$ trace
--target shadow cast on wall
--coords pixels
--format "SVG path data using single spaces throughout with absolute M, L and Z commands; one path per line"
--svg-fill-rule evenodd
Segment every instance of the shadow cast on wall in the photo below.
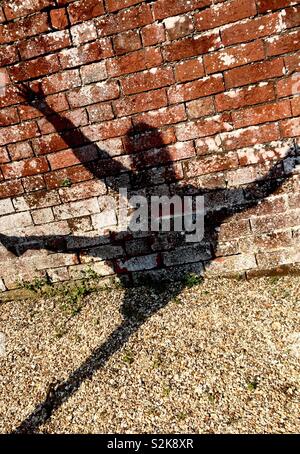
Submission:
M 163 164 L 167 166 L 165 177 L 170 181 L 176 181 L 176 172 L 159 131 L 143 123 L 129 130 L 127 134 L 127 153 L 131 155 L 132 166 L 130 171 L 117 161 L 112 159 L 109 154 L 90 141 L 70 120 L 63 118 L 47 105 L 42 90 L 34 92 L 22 84 L 21 89 L 26 101 L 42 112 L 74 154 L 95 179 L 105 179 L 112 191 L 118 191 L 122 180 L 117 177 L 124 172 L 129 173 L 129 192 L 138 190 L 146 185 L 144 163 L 138 149 L 134 150 L 132 145 L 140 134 L 147 132 L 151 138 L 152 146 L 161 150 Z M 138 307 L 133 308 L 130 299 L 130 288 L 126 289 L 121 309 L 123 321 L 104 343 L 94 350 L 82 365 L 70 374 L 68 379 L 54 386 L 50 393 L 20 425 L 16 430 L 17 433 L 36 432 L 66 400 L 70 398 L 85 380 L 91 378 L 96 371 L 103 366 L 110 357 L 120 349 L 145 321 L 163 307 L 183 289 L 184 283 L 179 280 L 172 287 L 160 294 L 160 298 L 147 305 L 141 301 Z M 283 168 L 284 160 L 298 156 L 297 146 L 289 150 L 285 158 L 277 162 L 264 177 L 242 188 L 219 189 L 198 188 L 188 184 L 178 185 L 178 195 L 203 195 L 210 200 L 217 199 L 221 195 L 224 203 L 221 209 L 207 211 L 205 218 L 205 235 L 201 243 L 195 245 L 207 268 L 216 255 L 218 245 L 219 227 L 234 214 L 256 207 L 261 201 L 279 189 L 285 180 Z M 103 260 L 107 259 L 101 247 L 86 248 L 86 237 L 65 235 L 31 236 L 22 237 L 0 234 L 0 242 L 18 257 L 28 250 L 46 249 L 55 252 L 77 252 L 84 250 L 86 254 Z M 133 235 L 127 230 L 108 237 L 99 237 L 92 242 L 101 245 L 108 242 L 115 245 L 122 245 L 124 240 Z M 179 242 L 175 244 L 175 248 L 185 243 L 184 235 L 169 233 L 149 232 L 149 242 L 176 237 Z M 93 159 L 86 162 L 79 146 L 88 145 L 93 151 Z M 242 194 L 242 203 L 237 203 Z

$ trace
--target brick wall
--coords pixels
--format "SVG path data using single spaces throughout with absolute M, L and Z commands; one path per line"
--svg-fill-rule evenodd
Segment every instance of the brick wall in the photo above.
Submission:
M 299 242 L 300 222 L 300 180 L 296 165 L 300 130 L 300 30 L 300 2 L 289 0 L 78 0 L 12 0 L 0 2 L 0 235 L 0 290 L 17 288 L 24 281 L 47 274 L 54 281 L 78 279 L 90 268 L 103 277 L 121 273 L 136 281 L 143 275 L 169 276 L 191 271 L 212 274 L 246 272 L 249 276 L 270 270 L 298 270 L 300 262 Z M 127 187 L 130 194 L 204 194 L 207 215 L 205 237 L 201 243 L 187 244 L 180 234 L 135 233 L 118 229 L 116 213 L 107 204 L 106 194 L 114 195 L 119 187 Z

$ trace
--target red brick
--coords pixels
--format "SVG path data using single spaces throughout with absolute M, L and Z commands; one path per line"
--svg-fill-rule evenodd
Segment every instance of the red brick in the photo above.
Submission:
M 30 2 L 26 1 L 12 0 L 8 3 L 7 1 L 4 5 L 4 10 L 7 20 L 15 19 L 17 18 L 26 16 L 33 13 L 38 12 L 43 9 L 55 5 L 55 0 L 30 0 Z
M 204 76 L 204 69 L 203 62 L 201 57 L 198 57 L 200 58 L 184 61 L 183 61 L 175 65 L 175 76 L 177 81 L 179 82 L 183 82 L 192 80 L 197 79 Z
M 195 150 L 193 142 L 189 142 L 181 143 L 177 142 L 176 144 L 168 146 L 164 148 L 147 150 L 134 156 L 134 167 L 138 169 L 143 169 L 146 167 L 155 166 L 159 164 L 165 164 L 168 162 L 172 162 L 190 158 L 195 156 Z
M 300 22 L 300 6 L 295 6 L 293 7 L 285 9 L 287 10 L 282 11 L 284 26 L 288 28 L 298 27 Z
M 168 96 L 170 104 L 187 101 L 198 98 L 203 97 L 216 93 L 222 92 L 224 89 L 224 84 L 222 75 L 212 75 L 214 76 L 209 76 L 194 82 L 189 82 L 185 84 L 178 85 L 170 87 L 168 91 Z
M 18 195 L 22 194 L 24 191 L 23 187 L 20 180 L 14 180 L 12 181 L 6 181 L 2 183 L 0 183 L 0 198 L 12 197 Z
M 6 20 L 2 7 L 0 7 L 0 23 L 2 23 L 6 21 Z
M 72 131 L 67 131 L 62 134 L 53 134 L 45 135 L 42 137 L 34 139 L 32 142 L 33 147 L 36 155 L 42 155 L 50 153 L 71 147 L 75 147 L 83 145 L 88 143 L 88 139 L 84 137 L 81 133 L 75 130 L 70 130 Z
M 5 87 L 5 90 L 2 90 L 2 94 L 0 91 L 0 108 L 23 102 L 23 98 L 20 93 L 18 89 L 15 85 L 9 85 Z
M 194 28 L 193 19 L 192 15 L 181 15 L 183 16 L 172 17 L 165 19 L 164 22 L 166 28 L 167 34 L 167 38 L 170 40 L 175 40 L 189 35 L 193 32 Z
M 105 61 L 99 61 L 101 62 L 97 62 L 90 65 L 84 66 L 80 68 L 80 72 L 83 84 L 88 84 L 92 82 L 97 82 L 103 80 L 107 77 L 107 73 L 106 68 Z
M 142 50 L 137 51 L 125 56 L 120 57 L 107 61 L 107 67 L 108 73 L 111 77 L 115 77 L 126 74 L 132 73 L 160 65 L 162 61 L 160 50 L 155 48 L 147 48 Z
M 9 155 L 8 154 L 5 148 L 0 148 L 0 164 L 5 163 L 10 161 Z
M 71 24 L 75 24 L 81 22 L 100 16 L 104 13 L 104 9 L 102 0 L 97 0 L 95 3 L 95 0 L 81 0 L 73 3 L 68 7 L 68 11 L 70 22 Z
M 212 53 L 204 56 L 204 63 L 206 70 L 208 74 L 221 71 L 232 68 L 244 65 L 248 63 L 263 60 L 265 55 L 263 42 L 260 40 L 247 44 L 234 46 L 229 49 L 224 50 Z
M 232 0 L 228 1 L 221 5 L 213 5 L 209 8 L 195 15 L 195 28 L 198 30 L 206 30 L 217 27 L 246 18 L 256 15 L 256 9 L 255 0 Z
M 36 37 L 30 39 L 25 42 L 21 42 L 18 47 L 21 55 L 22 59 L 30 59 L 46 53 L 55 51 L 70 46 L 71 42 L 68 31 L 59 31 L 53 33 Z
M 60 67 L 57 55 L 49 55 L 51 56 L 41 57 L 24 63 L 20 63 L 10 68 L 9 72 L 10 72 L 11 77 L 18 81 L 22 81 L 27 80 L 45 75 L 51 74 L 60 70 Z
M 188 122 L 180 125 L 176 127 L 176 135 L 178 140 L 182 141 L 189 140 L 202 137 L 206 137 L 212 135 L 225 131 L 231 130 L 233 128 L 230 124 L 230 116 L 226 114 L 221 114 L 223 115 L 219 115 L 202 119 L 192 122 Z
M 18 61 L 19 59 L 17 50 L 16 46 L 10 45 L 8 46 L 1 46 L 0 49 L 0 66 L 2 66 L 12 64 Z
M 166 125 L 177 123 L 186 119 L 186 115 L 184 105 L 177 105 L 166 108 L 163 108 L 156 111 L 152 111 L 148 113 L 139 114 L 133 118 L 133 123 L 136 125 L 145 123 L 147 126 L 157 128 Z
M 32 36 L 37 35 L 44 32 L 49 30 L 48 17 L 47 13 L 40 13 L 42 14 L 33 15 L 15 22 L 11 22 L 4 25 L 0 25 L 0 44 L 5 43 L 14 42 Z
M 133 136 L 127 136 L 123 138 L 124 148 L 127 153 L 132 153 L 153 148 L 157 148 L 176 142 L 176 138 L 175 133 L 173 127 L 169 127 L 157 133 L 156 131 L 152 131 L 142 132 Z
M 300 71 L 300 52 L 297 52 L 297 53 L 290 55 L 284 57 L 284 60 L 287 71 L 290 74 L 296 71 Z
M 177 61 L 182 59 L 204 54 L 212 50 L 218 49 L 220 46 L 220 39 L 218 33 L 214 32 L 208 35 L 185 38 L 179 41 L 173 42 L 164 46 L 163 51 L 164 60 L 167 62 Z
M 88 107 L 87 108 L 89 120 L 92 123 L 102 122 L 105 121 L 110 120 L 114 118 L 114 113 L 113 113 L 111 105 L 106 103 L 102 103 L 98 104 L 94 104 Z
M 85 109 L 72 110 L 74 111 L 65 112 L 59 115 L 49 117 L 40 119 L 38 122 L 39 127 L 42 134 L 46 134 L 51 133 L 57 131 L 61 131 L 87 125 L 88 123 L 88 118 Z
M 280 28 L 280 17 L 279 13 L 276 13 L 265 16 L 262 16 L 257 18 L 251 19 L 244 23 L 233 24 L 229 27 L 227 27 L 223 30 L 221 30 L 222 41 L 225 46 L 248 41 L 262 37 L 267 36 L 278 33 L 278 31 Z
M 278 126 L 276 123 L 265 124 L 267 125 L 255 126 L 251 126 L 251 127 L 222 134 L 222 139 L 223 145 L 226 150 L 231 150 L 238 149 L 263 143 L 269 142 L 280 139 L 280 134 Z
M 69 106 L 66 97 L 64 93 L 58 93 L 60 94 L 51 95 L 46 97 L 46 101 L 49 107 L 53 109 L 54 111 L 58 112 L 69 109 Z M 22 121 L 40 117 L 44 115 L 41 111 L 28 104 L 24 104 L 18 108 L 20 117 Z
M 296 118 L 285 120 L 281 122 L 280 127 L 281 125 L 282 135 L 284 137 L 293 137 L 300 136 L 300 117 L 296 117 Z
M 67 96 L 71 108 L 79 107 L 83 106 L 113 99 L 117 98 L 119 95 L 119 87 L 117 81 L 106 81 L 104 82 L 100 82 L 93 85 L 90 85 L 75 89 L 69 92 Z
M 56 29 L 60 30 L 64 29 L 68 27 L 68 18 L 67 13 L 65 8 L 58 8 L 60 9 L 51 10 L 50 13 L 51 23 L 53 28 Z
M 156 23 L 148 25 L 141 29 L 141 33 L 143 44 L 145 47 L 155 45 L 161 43 L 165 40 L 165 30 L 163 24 L 159 23 Z
M 241 128 L 246 126 L 255 125 L 262 123 L 266 123 L 269 121 L 274 121 L 292 116 L 290 103 L 288 100 L 284 100 L 261 106 L 257 106 L 241 110 L 237 112 L 232 112 L 232 117 L 235 128 Z
M 277 93 L 278 97 L 285 97 L 290 96 L 294 94 L 300 94 L 300 74 L 295 73 L 291 76 L 282 79 L 277 82 Z
M 12 161 L 17 161 L 23 159 L 28 158 L 33 156 L 33 151 L 30 142 L 19 142 L 19 143 L 8 145 L 8 149 L 10 157 L 11 157 Z
M 222 154 L 206 156 L 205 157 L 201 156 L 199 159 L 187 162 L 185 165 L 185 175 L 188 179 L 199 175 L 203 175 L 226 170 L 237 168 L 239 164 L 238 159 L 236 153 L 230 153 Z
M 98 152 L 96 147 L 90 146 L 85 146 L 87 147 L 78 148 L 75 153 L 70 149 L 57 152 L 52 154 L 48 156 L 48 160 L 50 164 L 51 169 L 54 170 L 65 168 L 78 164 L 95 160 L 99 157 Z
M 69 180 L 73 184 L 84 181 L 90 180 L 93 176 L 91 172 L 86 169 L 83 165 L 73 166 L 68 168 L 47 173 L 44 177 L 47 189 L 52 189 L 62 187 L 64 181 Z
M 293 116 L 300 116 L 300 96 L 297 96 L 291 100 L 292 112 Z
M 265 40 L 266 46 L 266 56 L 272 56 L 279 55 L 295 51 L 299 49 L 300 31 L 294 31 L 287 33 L 283 35 L 282 34 Z
M 106 7 L 109 12 L 114 12 L 143 2 L 145 0 L 105 0 Z
M 259 14 L 260 13 L 264 13 L 268 11 L 275 10 L 277 10 L 291 5 L 291 0 L 257 0 L 257 5 Z
M 225 80 L 226 88 L 230 88 L 237 87 L 273 78 L 282 76 L 284 69 L 284 63 L 282 58 L 278 58 L 270 61 L 266 61 L 261 63 L 257 63 L 239 68 L 232 69 L 225 72 Z
M 10 108 L 1 109 L 0 112 L 0 127 L 4 126 L 8 126 L 17 123 L 19 120 L 18 113 L 16 108 L 8 107 Z
M 203 116 L 207 116 L 213 114 L 214 114 L 214 107 L 213 98 L 211 97 L 207 97 L 205 98 L 201 98 L 187 103 L 187 109 L 188 117 L 193 119 L 194 118 L 199 118 Z
M 76 46 L 87 42 L 96 40 L 98 35 L 97 36 L 97 31 L 94 23 L 91 19 L 91 21 L 86 21 L 82 23 L 72 26 L 70 30 L 71 32 L 73 44 Z
M 114 102 L 114 109 L 118 117 L 119 116 L 125 116 L 130 115 L 134 113 L 144 112 L 155 109 L 158 109 L 166 106 L 168 102 L 166 92 L 163 88 L 160 90 L 152 91 L 148 93 L 142 93 L 134 95 L 129 97 L 125 97 L 119 100 Z
M 104 16 L 98 19 L 96 19 L 95 23 L 97 27 L 100 36 L 104 36 L 111 35 L 119 33 L 123 31 L 131 30 L 137 28 L 147 25 L 153 22 L 150 6 L 147 4 L 142 4 L 142 5 L 134 7 L 128 10 L 121 11 L 115 14 L 111 14 L 108 16 Z
M 1 167 L 3 174 L 6 179 L 24 177 L 38 174 L 47 172 L 49 169 L 48 163 L 46 158 L 43 157 L 39 158 L 33 158 L 2 165 Z
M 2 128 L 1 133 L 0 142 L 0 146 L 3 145 L 20 141 L 29 139 L 35 137 L 39 134 L 38 129 L 36 123 L 32 122 L 28 122 L 23 124 Z
M 131 127 L 131 120 L 128 118 L 119 119 L 89 126 L 82 128 L 82 131 L 86 136 L 89 140 L 94 141 L 104 140 L 121 136 L 127 134 Z
M 63 69 L 68 68 L 79 66 L 103 59 L 103 58 L 107 58 L 113 55 L 113 51 L 111 41 L 107 39 L 102 39 L 104 40 L 99 40 L 92 43 L 86 44 L 79 47 L 65 50 L 61 51 L 59 55 L 61 65 Z
M 162 68 L 156 68 L 136 74 L 127 77 L 121 80 L 121 84 L 123 89 L 123 92 L 127 95 L 141 92 L 170 85 L 174 82 L 174 78 L 172 68 L 168 67 L 164 67 Z
M 222 111 L 226 110 L 237 109 L 246 106 L 254 105 L 273 100 L 275 98 L 275 94 L 274 87 L 272 83 L 263 83 L 263 85 L 259 85 L 245 88 L 238 89 L 231 91 L 223 93 L 217 94 L 215 97 L 216 106 L 218 111 Z
M 154 14 L 156 20 L 180 14 L 200 8 L 211 5 L 211 0 L 191 0 L 188 2 L 185 0 L 172 0 L 172 3 L 168 0 L 157 0 L 153 6 Z
M 141 48 L 141 41 L 139 33 L 137 30 L 129 30 L 131 31 L 121 33 L 113 37 L 113 44 L 115 51 L 116 55 L 122 55 L 126 53 L 128 53 Z
M 43 79 L 42 83 L 42 87 L 45 94 L 51 94 L 70 89 L 81 85 L 81 80 L 79 75 L 79 71 L 76 69 L 74 70 L 70 70 L 62 72 L 57 74 L 51 75 Z
M 27 177 L 22 179 L 22 183 L 26 192 L 30 192 L 40 190 L 44 188 L 45 188 L 45 182 L 43 176 L 44 175 L 35 175 L 37 176 L 33 176 Z

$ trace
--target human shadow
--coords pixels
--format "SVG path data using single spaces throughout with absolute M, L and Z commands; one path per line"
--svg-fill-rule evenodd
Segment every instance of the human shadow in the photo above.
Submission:
M 46 103 L 41 88 L 35 93 L 24 85 L 22 91 L 27 102 L 39 109 L 79 160 L 94 178 L 104 180 L 111 191 L 118 191 L 124 181 L 118 178 L 123 173 L 129 176 L 129 192 L 149 188 L 149 177 L 151 182 L 151 170 L 158 164 L 167 166 L 162 176 L 162 180 L 174 184 L 174 192 L 181 195 L 203 195 L 212 205 L 206 212 L 204 222 L 205 231 L 203 240 L 191 246 L 197 250 L 197 259 L 206 269 L 215 258 L 219 240 L 220 226 L 234 214 L 257 207 L 260 202 L 278 190 L 285 180 L 284 162 L 289 160 L 295 163 L 299 151 L 296 145 L 292 147 L 284 158 L 277 161 L 263 177 L 241 188 L 200 188 L 187 183 L 177 185 L 177 174 L 167 147 L 160 132 L 156 129 L 144 123 L 140 123 L 129 130 L 125 139 L 125 152 L 131 156 L 130 170 L 112 159 L 107 151 L 101 149 L 93 143 L 68 119 L 57 113 Z M 124 346 L 129 339 L 148 319 L 165 306 L 186 286 L 184 280 L 178 280 L 163 291 L 157 290 L 160 294 L 160 298 L 144 299 L 133 306 L 130 288 L 126 289 L 121 309 L 123 320 L 102 345 L 96 348 L 81 366 L 72 372 L 66 380 L 53 386 L 43 401 L 37 405 L 35 409 L 16 429 L 15 433 L 25 433 L 34 432 L 50 418 L 55 411 L 74 394 L 85 380 L 90 378 L 108 361 L 110 357 Z M 45 249 L 54 252 L 80 252 L 102 260 L 108 260 L 104 247 L 86 247 L 86 236 L 52 235 L 19 237 L 0 234 L 0 242 L 16 256 L 21 256 L 28 250 Z M 170 243 L 180 256 L 181 246 L 187 246 L 183 232 L 151 232 L 142 235 L 148 245 L 150 252 L 155 250 L 156 244 L 168 243 L 164 250 L 168 251 Z M 126 240 L 138 238 L 128 228 L 123 231 L 102 236 L 96 239 L 96 245 L 106 242 L 126 248 Z M 82 145 L 89 145 L 95 152 L 91 161 L 85 160 L 82 150 Z M 123 273 L 117 262 L 119 258 L 109 257 L 114 264 L 116 273 Z M 179 260 L 178 276 L 182 275 L 186 265 L 181 265 Z M 213 206 L 213 201 L 222 198 L 221 206 Z M 155 185 L 148 191 L 148 196 L 155 195 Z M 147 167 L 149 156 L 153 157 L 151 166 Z M 162 271 L 167 269 L 162 266 Z

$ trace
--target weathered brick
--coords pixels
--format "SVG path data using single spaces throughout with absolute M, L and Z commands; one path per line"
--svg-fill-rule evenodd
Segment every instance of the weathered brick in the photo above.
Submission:
M 26 123 L 2 128 L 2 134 L 0 140 L 0 146 L 3 145 L 20 141 L 32 138 L 38 136 L 39 132 L 36 123 L 32 122 L 28 122 Z
M 95 25 L 93 21 L 88 21 L 90 22 L 84 22 L 80 24 L 72 26 L 70 29 L 72 37 L 73 44 L 77 46 L 84 43 L 97 39 L 97 31 Z
M 204 69 L 202 57 L 198 57 L 198 58 L 190 60 L 180 62 L 175 65 L 175 73 L 176 81 L 181 82 L 189 81 L 192 80 L 197 79 L 204 76 Z
M 18 0 L 13 0 L 8 3 L 8 2 L 4 4 L 4 10 L 7 20 L 15 19 L 21 17 L 28 16 L 26 15 L 32 14 L 41 10 L 45 8 L 50 7 L 55 5 L 55 0 L 33 0 L 21 2 Z
M 266 50 L 266 56 L 275 56 L 299 50 L 300 31 L 298 30 L 287 33 L 283 35 L 279 35 L 269 38 L 265 38 Z
M 131 30 L 126 32 L 120 33 L 117 35 L 113 37 L 113 44 L 115 51 L 116 55 L 121 55 L 140 49 L 142 46 L 141 39 L 138 30 Z
M 185 14 L 185 15 L 173 17 L 170 17 L 164 20 L 164 24 L 167 32 L 167 36 L 169 40 L 175 40 L 183 37 L 188 35 L 192 33 L 194 29 L 193 16 Z
M 144 71 L 137 74 L 132 75 L 122 79 L 121 83 L 123 91 L 126 95 L 138 93 L 145 91 L 170 85 L 174 82 L 174 78 L 172 68 L 168 67 L 164 67 L 162 68 L 153 68 L 148 71 Z
M 157 128 L 166 125 L 177 123 L 186 119 L 186 115 L 185 110 L 183 105 L 176 105 L 178 106 L 173 106 L 166 108 L 162 108 L 156 111 L 152 111 L 148 113 L 144 113 L 136 115 L 133 120 L 133 123 L 137 125 L 143 123 L 150 127 Z
M 204 63 L 206 70 L 208 74 L 223 71 L 227 69 L 236 67 L 244 65 L 248 63 L 263 60 L 265 55 L 264 48 L 262 41 L 258 40 L 248 44 L 244 44 L 232 47 L 229 49 L 224 50 L 209 54 L 204 57 Z
M 51 56 L 40 57 L 34 60 L 27 62 L 23 63 L 19 63 L 9 69 L 9 73 L 15 80 L 20 81 L 28 80 L 34 78 L 54 73 L 60 71 L 60 66 L 58 58 L 56 55 L 49 55 Z
M 198 175 L 201 175 L 237 168 L 239 164 L 237 155 L 231 151 L 230 153 L 217 155 L 201 156 L 199 159 L 187 162 L 185 165 L 185 174 L 187 178 L 194 177 Z
M 284 69 L 284 63 L 282 57 L 277 59 L 271 60 L 263 62 L 255 63 L 251 65 L 247 65 L 240 68 L 236 68 L 229 70 L 225 72 L 225 83 L 227 88 L 237 87 L 273 78 L 282 76 Z
M 214 107 L 213 98 L 211 97 L 205 97 L 207 98 L 202 98 L 187 103 L 187 111 L 189 118 L 194 119 L 192 118 L 197 118 L 210 115 L 214 113 Z
M 14 124 L 18 122 L 19 120 L 18 112 L 16 108 L 14 107 L 8 107 L 10 108 L 1 109 L 0 112 L 0 126 L 6 126 Z
M 114 109 L 118 117 L 119 116 L 124 116 L 131 115 L 134 113 L 144 112 L 155 109 L 158 109 L 166 106 L 168 102 L 166 92 L 163 88 L 160 90 L 152 91 L 148 93 L 140 93 L 129 97 L 125 97 L 119 100 L 114 102 Z
M 291 5 L 291 0 L 257 0 L 257 5 L 259 14 L 260 13 L 266 13 L 264 12 L 280 9 Z M 296 1 L 294 2 L 292 0 L 292 3 L 297 3 Z
M 83 65 L 109 57 L 113 55 L 113 51 L 112 46 L 110 40 L 106 39 L 102 39 L 92 43 L 86 44 L 76 48 L 67 49 L 60 52 L 59 57 L 61 65 L 63 69 L 70 68 Z
M 59 31 L 49 34 L 36 37 L 30 39 L 25 42 L 21 42 L 18 47 L 20 53 L 23 60 L 30 59 L 34 57 L 58 50 L 70 46 L 71 42 L 68 31 Z
M 233 112 L 232 115 L 233 123 L 236 128 L 239 128 L 252 125 L 256 125 L 261 123 L 265 123 L 269 121 L 274 121 L 285 118 L 289 117 L 292 115 L 290 102 L 287 100 L 271 103 L 263 106 L 256 106 L 241 110 L 237 112 Z
M 216 75 L 210 76 L 198 80 L 194 82 L 189 82 L 185 84 L 171 86 L 168 92 L 168 96 L 170 104 L 186 101 L 203 97 L 216 93 L 222 92 L 224 90 L 224 86 L 223 77 L 221 73 Z
M 278 33 L 281 29 L 281 17 L 278 13 L 274 13 L 266 16 L 262 16 L 257 18 L 251 19 L 246 22 L 239 23 L 224 27 L 221 31 L 222 41 L 225 46 L 244 42 L 263 37 L 272 35 Z
M 30 142 L 19 142 L 19 143 L 8 145 L 9 154 L 11 158 L 13 161 L 17 161 L 23 159 L 34 156 L 33 155 L 33 151 Z
M 4 177 L 8 179 L 11 178 L 19 178 L 24 176 L 28 176 L 48 172 L 49 168 L 47 160 L 44 158 L 31 158 L 22 161 L 18 161 L 13 163 L 3 164 L 1 167 Z
M 42 83 L 42 87 L 45 94 L 51 94 L 70 89 L 81 85 L 81 81 L 78 70 L 76 69 L 74 70 L 69 70 L 56 74 L 51 75 L 43 79 Z M 48 103 L 48 98 L 47 101 Z
M 65 8 L 58 8 L 60 9 L 55 9 L 50 11 L 51 24 L 54 29 L 58 29 L 59 30 L 64 29 L 68 27 L 68 18 L 67 13 Z
M 108 11 L 110 12 L 114 12 L 143 2 L 143 0 L 105 0 L 105 4 Z
M 112 14 L 108 16 L 104 16 L 100 18 L 95 20 L 96 25 L 100 36 L 105 36 L 110 35 L 137 28 L 147 25 L 153 22 L 150 6 L 146 4 L 142 4 L 129 9 Z
M 108 61 L 107 66 L 108 74 L 112 77 L 116 77 L 122 75 L 133 73 L 139 71 L 158 66 L 162 63 L 162 59 L 161 54 L 159 49 L 153 48 L 148 48 L 133 52 L 128 55 L 122 56 Z
M 90 85 L 70 91 L 67 96 L 71 108 L 74 108 L 87 105 L 109 100 L 117 98 L 119 95 L 119 87 L 116 81 L 107 81 L 103 82 L 99 82 L 93 85 Z
M 222 4 L 218 4 L 214 5 L 195 15 L 195 26 L 197 30 L 206 30 L 246 18 L 256 15 L 256 9 L 255 0 L 232 0 Z
M 20 60 L 19 59 L 18 53 L 17 51 L 17 47 L 13 45 L 9 45 L 5 46 L 1 46 L 0 49 L 0 66 L 9 65 L 15 63 Z
M 162 19 L 166 17 L 172 16 L 194 10 L 195 9 L 202 8 L 211 4 L 211 0 L 192 0 L 188 2 L 184 0 L 173 0 L 171 3 L 167 0 L 157 0 L 153 6 L 155 19 Z
M 63 131 L 69 129 L 77 128 L 81 126 L 84 126 L 88 124 L 88 117 L 85 109 L 76 109 L 72 110 L 74 111 L 64 112 L 60 115 L 56 115 L 44 118 L 38 119 L 38 124 L 41 134 L 48 134 L 57 131 Z
M 177 41 L 167 44 L 163 48 L 163 52 L 164 60 L 167 62 L 177 61 L 182 59 L 191 57 L 201 55 L 208 52 L 212 50 L 217 50 L 220 46 L 220 40 L 219 35 L 216 31 L 206 35 L 199 35 L 192 37 L 185 38 L 179 41 Z
M 93 123 L 101 122 L 113 119 L 114 115 L 111 104 L 105 103 L 101 103 L 97 104 L 94 104 L 90 106 L 87 107 L 88 117 L 90 122 Z
M 103 0 L 97 0 L 97 3 L 93 0 L 80 0 L 74 2 L 68 7 L 68 11 L 69 17 L 71 24 L 75 24 L 79 22 L 85 21 L 95 17 L 101 16 L 104 12 Z
M 272 83 L 263 82 L 261 84 L 254 86 L 239 89 L 235 89 L 228 92 L 217 94 L 215 97 L 215 99 L 217 110 L 221 111 L 241 108 L 241 107 L 253 105 L 273 100 L 275 97 L 274 87 Z
M 35 15 L 13 22 L 9 22 L 8 24 L 0 25 L 0 44 L 4 43 L 8 43 L 18 41 L 31 36 L 38 35 L 49 30 L 48 17 L 47 13 L 43 13 Z
M 146 26 L 141 29 L 141 34 L 144 47 L 145 46 L 150 46 L 155 45 L 161 43 L 165 40 L 165 30 L 163 24 L 159 23 L 155 23 Z
M 230 118 L 227 114 L 223 114 L 198 120 L 193 122 L 189 122 L 181 124 L 176 127 L 176 135 L 179 140 L 188 140 L 200 137 L 204 137 L 216 134 L 220 132 L 233 130 L 230 124 Z
M 264 143 L 269 142 L 280 139 L 280 133 L 278 125 L 275 123 L 269 123 L 271 124 L 257 126 L 253 126 L 241 130 L 237 130 L 225 133 L 222 133 L 222 139 L 223 145 L 226 150 L 230 150 L 252 146 L 259 143 Z
M 293 137 L 300 136 L 300 119 L 299 117 L 291 119 L 284 120 L 280 123 L 281 127 L 283 137 Z

